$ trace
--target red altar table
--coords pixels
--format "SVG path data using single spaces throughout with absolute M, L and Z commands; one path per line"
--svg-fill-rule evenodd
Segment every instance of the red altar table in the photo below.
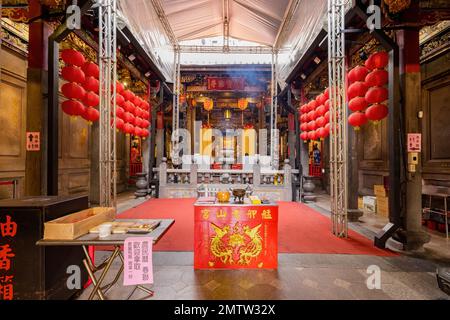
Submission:
M 194 256 L 194 269 L 231 269 L 254 268 L 277 269 L 278 242 L 278 205 L 272 203 L 259 205 L 247 204 L 205 204 L 195 203 Z

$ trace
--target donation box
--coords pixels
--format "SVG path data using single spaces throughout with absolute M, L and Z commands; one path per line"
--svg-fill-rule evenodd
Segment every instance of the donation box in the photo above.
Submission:
M 52 299 L 63 300 L 70 298 L 79 292 L 81 288 L 77 288 L 77 281 L 69 281 L 72 285 L 67 285 L 67 280 L 79 270 L 81 287 L 87 280 L 87 276 L 81 263 L 84 256 L 80 246 L 68 247 L 47 247 L 37 246 L 36 242 L 44 237 L 44 223 L 66 215 L 75 212 L 88 208 L 88 196 L 59 197 L 53 196 L 42 196 L 40 197 L 27 197 L 20 199 L 0 200 L 0 300 L 44 300 Z

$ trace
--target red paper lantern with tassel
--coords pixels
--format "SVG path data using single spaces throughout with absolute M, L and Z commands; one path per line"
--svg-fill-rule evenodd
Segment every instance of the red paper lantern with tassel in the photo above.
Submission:
M 99 96 L 93 92 L 87 92 L 82 100 L 85 105 L 91 107 L 97 107 L 99 104 Z
M 318 116 L 322 116 L 328 111 L 325 106 L 326 105 L 320 105 L 316 110 L 316 112 Z
M 316 132 L 314 131 L 309 131 L 308 134 L 308 138 L 311 140 L 316 140 L 317 138 Z
M 98 65 L 92 62 L 85 62 L 82 66 L 81 68 L 85 74 L 86 77 L 90 76 L 95 78 L 98 79 L 99 77 L 99 69 Z
M 91 124 L 94 122 L 98 121 L 100 114 L 98 110 L 94 108 L 90 107 L 86 107 L 85 111 L 81 116 Z
M 125 112 L 123 108 L 119 106 L 117 106 L 116 109 L 116 117 L 121 118 L 119 119 L 123 119 L 124 117 Z
M 134 132 L 134 127 L 133 125 L 129 123 L 125 123 L 124 126 L 124 131 L 127 135 L 135 133 Z
M 309 129 L 308 123 L 302 123 L 300 127 L 301 131 L 308 131 Z
M 325 118 L 322 116 L 316 119 L 316 123 L 317 127 L 323 127 L 325 126 L 327 122 Z
M 317 125 L 315 121 L 310 121 L 308 124 L 308 128 L 311 132 L 311 130 L 315 130 L 317 127 Z
M 367 108 L 369 104 L 368 103 L 365 98 L 366 97 L 355 97 L 349 101 L 349 109 L 354 112 L 359 111 L 361 111 Z
M 76 50 L 72 49 L 65 49 L 61 51 L 61 57 L 64 62 L 68 65 L 72 65 L 80 67 L 84 65 L 85 61 L 83 54 Z
M 116 84 L 116 93 L 122 94 L 124 90 L 124 87 L 122 83 L 121 85 L 121 83 L 117 81 Z
M 389 75 L 387 71 L 383 69 L 376 69 L 367 75 L 365 79 L 366 84 L 370 87 L 383 86 L 387 84 L 388 82 Z
M 365 96 L 366 101 L 370 104 L 382 103 L 388 99 L 389 95 L 388 89 L 387 89 L 383 87 L 371 87 L 367 92 Z
M 116 129 L 122 131 L 123 131 L 125 123 L 121 118 L 116 117 Z
M 92 76 L 88 76 L 82 84 L 83 88 L 88 91 L 91 91 L 97 94 L 99 93 L 99 81 L 93 77 Z
M 300 134 L 300 138 L 304 141 L 308 140 L 308 132 L 303 132 Z
M 351 84 L 352 83 L 359 81 L 365 81 L 365 79 L 368 73 L 369 73 L 369 69 L 363 66 L 357 66 L 351 70 L 348 74 L 348 80 Z
M 366 124 L 368 120 L 367 119 L 365 114 L 361 112 L 355 112 L 350 115 L 348 119 L 348 123 L 352 126 L 353 126 L 355 130 L 359 130 L 362 125 Z
M 149 131 L 146 129 L 142 129 L 141 134 L 142 132 L 142 136 L 144 140 L 149 136 Z
M 125 101 L 124 97 L 121 94 L 117 93 L 116 94 L 116 105 L 118 106 L 122 106 Z
M 85 112 L 85 108 L 83 105 L 83 104 L 76 100 L 67 100 L 63 102 L 62 102 L 61 106 L 64 113 L 68 114 L 70 116 L 77 116 L 81 115 Z
M 133 94 L 130 90 L 124 90 L 122 94 L 125 99 L 125 100 L 130 101 L 132 101 L 134 95 Z
M 64 79 L 69 82 L 82 83 L 84 82 L 86 77 L 84 73 L 80 68 L 75 66 L 70 65 L 62 68 L 61 74 L 63 78 Z
M 386 67 L 388 65 L 389 61 L 389 55 L 388 53 L 384 51 L 380 51 L 373 54 L 368 58 L 370 59 L 371 57 L 371 65 L 372 65 L 374 69 L 382 69 Z
M 132 113 L 134 113 L 134 112 L 136 108 L 133 103 L 129 101 L 125 101 L 123 104 L 123 109 L 124 107 L 125 111 Z
M 85 96 L 86 92 L 83 87 L 76 83 L 70 82 L 63 85 L 62 84 L 61 90 L 65 97 L 69 98 L 70 99 L 76 99 L 81 100 Z
M 376 122 L 381 120 L 387 117 L 389 111 L 388 110 L 387 106 L 383 104 L 375 104 L 371 106 L 365 111 L 366 119 Z
M 348 88 L 348 99 L 350 100 L 356 97 L 364 97 L 368 90 L 368 86 L 363 82 L 359 81 L 354 83 Z

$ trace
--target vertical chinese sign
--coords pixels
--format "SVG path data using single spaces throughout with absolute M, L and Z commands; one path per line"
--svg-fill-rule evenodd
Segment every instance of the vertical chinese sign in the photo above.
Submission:
M 274 205 L 248 206 L 199 206 L 195 205 L 194 264 L 195 269 L 229 269 L 256 268 L 277 269 L 278 242 L 278 206 Z
M 124 247 L 124 285 L 127 286 L 133 285 L 152 284 L 153 282 L 152 254 L 153 238 L 149 237 L 130 237 L 125 240 Z
M 12 300 L 14 297 L 14 276 L 11 272 L 11 268 L 14 261 L 15 254 L 14 249 L 9 243 L 11 239 L 15 237 L 17 233 L 17 224 L 13 221 L 9 215 L 6 215 L 3 221 L 0 221 L 0 289 L 0 300 Z

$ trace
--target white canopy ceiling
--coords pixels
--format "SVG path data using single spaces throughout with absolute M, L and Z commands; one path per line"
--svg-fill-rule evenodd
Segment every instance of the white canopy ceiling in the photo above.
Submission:
M 225 36 L 226 30 L 223 23 L 228 20 L 229 30 L 227 35 L 230 37 L 254 42 L 269 46 L 273 46 L 284 17 L 289 4 L 289 0 L 179 0 L 161 0 L 161 4 L 173 31 L 178 41 L 188 40 L 218 36 Z

